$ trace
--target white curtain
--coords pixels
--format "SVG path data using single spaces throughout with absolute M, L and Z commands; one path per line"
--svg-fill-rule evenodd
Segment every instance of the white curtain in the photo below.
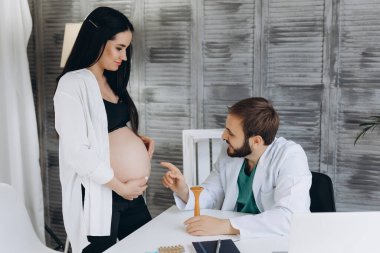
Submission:
M 27 46 L 32 28 L 32 20 L 27 0 L 0 0 L 0 7 L 0 118 L 0 182 L 11 184 L 19 193 L 23 198 L 35 230 L 41 240 L 45 243 L 44 230 L 44 212 L 41 173 L 39 162 L 39 150 L 37 124 L 27 56 Z

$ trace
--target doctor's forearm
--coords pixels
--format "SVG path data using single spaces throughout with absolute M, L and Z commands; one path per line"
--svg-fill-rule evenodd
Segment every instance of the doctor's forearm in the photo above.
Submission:
M 177 196 L 185 203 L 187 203 L 189 199 L 189 189 L 190 188 L 186 187 L 180 191 L 176 192 Z

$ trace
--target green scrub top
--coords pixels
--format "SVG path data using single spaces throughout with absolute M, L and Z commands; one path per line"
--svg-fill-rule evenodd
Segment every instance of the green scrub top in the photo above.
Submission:
M 260 212 L 256 204 L 252 188 L 253 181 L 257 165 L 257 163 L 254 168 L 250 173 L 249 168 L 247 165 L 247 159 L 245 159 L 241 168 L 240 171 L 238 178 L 238 185 L 239 193 L 237 201 L 237 210 L 238 212 L 255 214 L 261 213 Z

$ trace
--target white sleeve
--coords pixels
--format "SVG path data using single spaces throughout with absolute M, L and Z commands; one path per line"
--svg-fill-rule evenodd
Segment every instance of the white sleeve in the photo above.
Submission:
M 104 184 L 110 181 L 113 177 L 114 173 L 111 167 L 100 159 L 97 153 L 93 149 L 87 135 L 87 124 L 85 118 L 84 110 L 80 100 L 71 94 L 58 89 L 54 97 L 55 121 L 56 130 L 59 134 L 60 148 L 60 153 L 63 157 L 64 163 L 81 176 L 87 177 L 99 184 Z

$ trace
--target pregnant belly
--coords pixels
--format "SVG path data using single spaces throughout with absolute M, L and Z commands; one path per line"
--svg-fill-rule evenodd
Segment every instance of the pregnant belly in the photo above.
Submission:
M 123 127 L 109 133 L 110 157 L 111 167 L 113 168 L 115 175 L 120 181 L 125 182 L 129 180 L 144 177 L 149 177 L 151 169 L 150 159 L 146 148 L 144 144 L 141 139 L 134 134 L 132 130 L 127 127 Z

